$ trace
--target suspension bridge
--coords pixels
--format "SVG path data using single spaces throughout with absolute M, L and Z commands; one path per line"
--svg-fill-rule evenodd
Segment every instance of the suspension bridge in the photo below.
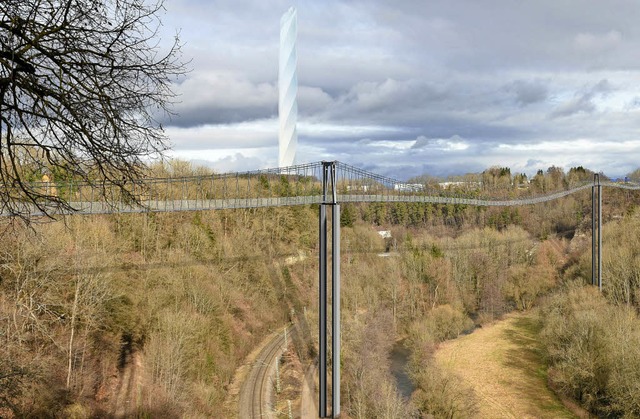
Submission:
M 29 184 L 29 188 L 39 194 L 39 198 L 30 202 L 4 202 L 0 210 L 0 216 L 18 216 L 27 218 L 59 214 L 97 214 L 196 211 L 261 208 L 318 204 L 319 208 L 319 347 L 318 357 L 319 377 L 319 417 L 327 417 L 328 385 L 328 365 L 331 365 L 331 418 L 340 416 L 340 362 L 329 362 L 328 320 L 331 321 L 331 358 L 340 360 L 340 204 L 362 202 L 396 203 L 403 202 L 497 207 L 530 205 L 556 200 L 591 188 L 592 206 L 592 284 L 602 289 L 602 233 L 602 187 L 640 190 L 640 184 L 602 181 L 597 173 L 594 180 L 568 185 L 562 190 L 533 195 L 530 188 L 518 192 L 518 196 L 499 198 L 482 192 L 480 185 L 474 185 L 463 192 L 431 183 L 406 183 L 338 162 L 318 162 L 308 164 L 245 172 L 182 177 L 150 178 L 137 180 L 115 187 L 93 182 L 44 182 Z M 331 316 L 328 311 L 328 278 L 331 284 Z M 329 222 L 331 226 L 331 253 L 329 254 Z M 11 187 L 4 185 L 5 190 L 11 197 Z
M 196 211 L 273 207 L 320 204 L 327 200 L 322 183 L 324 167 L 331 164 L 335 180 L 335 187 L 330 197 L 332 202 L 346 203 L 357 202 L 407 202 L 480 206 L 515 206 L 530 205 L 555 200 L 593 187 L 593 182 L 587 181 L 571 185 L 562 190 L 534 195 L 527 191 L 520 191 L 517 197 L 497 198 L 481 191 L 477 186 L 468 192 L 461 192 L 459 188 L 442 187 L 432 183 L 409 183 L 383 176 L 339 162 L 318 162 L 306 164 L 253 171 L 195 176 L 138 179 L 120 187 L 104 185 L 98 182 L 59 181 L 30 183 L 28 187 L 44 195 L 36 202 L 11 202 L 11 208 L 5 203 L 0 210 L 0 216 L 20 215 L 27 218 L 58 214 L 95 214 Z M 600 186 L 633 190 L 640 190 L 640 184 L 603 181 Z M 69 205 L 63 206 L 46 199 L 46 195 L 55 196 Z M 8 191 L 17 186 L 3 186 Z

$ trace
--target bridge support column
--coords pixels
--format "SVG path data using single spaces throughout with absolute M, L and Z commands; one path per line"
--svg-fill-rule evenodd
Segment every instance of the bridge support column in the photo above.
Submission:
M 598 177 L 598 238 L 598 286 L 601 293 L 602 291 L 602 186 L 600 183 L 599 175 Z
M 327 303 L 327 224 L 326 205 L 321 203 L 320 208 L 319 243 L 320 245 L 319 254 L 319 359 L 318 363 L 319 373 L 319 417 L 322 418 L 326 417 L 327 392 Z
M 591 216 L 592 220 L 592 267 L 591 286 L 596 286 L 597 272 L 597 252 L 596 254 L 597 244 L 596 219 L 597 217 L 596 196 L 597 191 L 596 191 L 595 174 L 594 176 L 594 184 L 591 189 L 592 189 L 592 212 Z
M 592 277 L 591 281 L 593 286 L 597 285 L 600 291 L 602 291 L 602 186 L 599 178 L 599 174 L 594 174 L 594 183 L 592 187 Z
M 323 418 L 328 417 L 337 418 L 340 414 L 340 207 L 337 203 L 336 176 L 335 162 L 323 162 L 323 201 L 320 205 L 319 216 L 319 354 L 319 417 Z M 332 372 L 331 400 L 332 404 L 331 416 L 327 416 L 327 359 L 327 277 L 328 269 L 327 210 L 331 206 L 331 277 L 332 293 L 331 297 L 332 311 L 331 317 L 332 325 L 332 340 L 331 344 Z
M 339 204 L 334 204 L 332 218 L 332 415 L 334 418 L 339 417 L 340 413 L 340 316 L 340 208 Z

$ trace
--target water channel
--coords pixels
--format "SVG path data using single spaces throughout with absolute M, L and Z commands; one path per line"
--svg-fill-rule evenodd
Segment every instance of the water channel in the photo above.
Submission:
M 390 370 L 395 380 L 398 391 L 403 397 L 410 398 L 412 393 L 416 389 L 406 370 L 410 357 L 410 352 L 404 345 L 402 341 L 395 343 L 389 355 L 390 363 Z

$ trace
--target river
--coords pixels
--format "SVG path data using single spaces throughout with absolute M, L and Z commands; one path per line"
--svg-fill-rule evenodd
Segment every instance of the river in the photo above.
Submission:
M 390 353 L 390 370 L 395 380 L 398 391 L 403 397 L 410 398 L 415 388 L 415 387 L 406 370 L 410 357 L 410 352 L 404 345 L 402 341 L 395 343 Z

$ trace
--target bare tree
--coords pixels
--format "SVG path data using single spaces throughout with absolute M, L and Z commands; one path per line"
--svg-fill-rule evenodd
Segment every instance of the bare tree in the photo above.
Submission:
M 125 184 L 139 177 L 144 167 L 142 158 L 166 151 L 166 139 L 156 117 L 166 112 L 174 97 L 170 88 L 172 79 L 184 73 L 177 36 L 166 46 L 159 39 L 159 14 L 164 10 L 162 0 L 58 0 L 1 0 L 0 8 L 0 212 L 25 216 L 31 207 L 47 213 L 61 209 L 70 210 L 69 197 L 60 196 L 50 189 L 32 184 L 48 171 L 59 177 L 90 182 L 94 186 L 99 186 L 103 196 L 106 188 L 113 186 L 126 193 Z

